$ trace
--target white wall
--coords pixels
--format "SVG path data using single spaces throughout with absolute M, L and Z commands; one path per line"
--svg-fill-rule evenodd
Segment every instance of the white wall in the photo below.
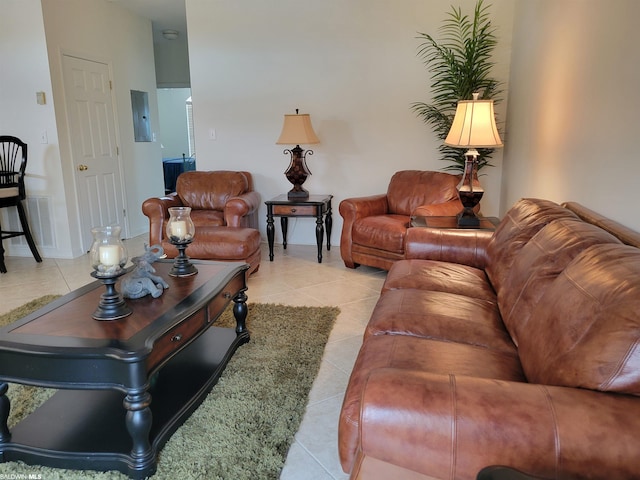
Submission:
M 70 256 L 69 233 L 66 227 L 67 207 L 64 192 L 58 145 L 58 137 L 54 109 L 54 101 L 49 73 L 49 66 L 40 0 L 0 0 L 0 57 L 3 67 L 0 76 L 0 134 L 17 136 L 28 144 L 28 159 L 25 183 L 28 196 L 48 197 L 51 210 L 49 214 L 55 229 L 53 241 L 54 246 L 38 247 L 44 257 L 53 255 Z M 8 255 L 32 255 L 27 247 L 14 246 L 7 240 L 4 244 Z M 46 105 L 37 105 L 36 96 L 37 91 L 44 91 L 46 98 Z M 41 143 L 41 136 L 45 131 L 48 140 L 46 144 Z M 6 209 L 1 209 L 5 218 L 2 224 L 7 225 Z
M 504 153 L 503 210 L 521 197 L 534 196 L 558 201 L 575 200 L 640 232 L 640 217 L 638 213 L 640 162 L 636 143 L 640 135 L 637 113 L 640 109 L 640 32 L 636 24 L 640 14 L 640 3 L 636 0 L 519 0 L 514 31 L 508 115 L 508 131 Z
M 141 204 L 146 198 L 164 193 L 162 174 L 160 142 L 134 142 L 130 90 L 148 91 L 152 133 L 159 130 L 151 22 L 135 15 L 121 6 L 102 0 L 42 0 L 42 4 L 54 97 L 57 101 L 56 115 L 60 138 L 61 167 L 64 173 L 69 209 L 69 224 L 74 257 L 84 252 L 80 250 L 77 214 L 73 189 L 73 172 L 63 99 L 62 54 L 69 53 L 85 58 L 106 62 L 112 67 L 117 129 L 126 193 L 127 224 L 125 228 L 129 236 L 135 236 L 148 231 L 148 221 L 141 212 Z
M 409 109 L 412 102 L 430 100 L 430 76 L 416 54 L 419 41 L 415 38 L 418 31 L 435 34 L 451 5 L 450 0 L 333 0 L 315 1 L 283 0 L 268 3 L 261 0 L 216 1 L 186 0 L 191 78 L 198 164 L 199 170 L 228 169 L 248 170 L 254 174 L 256 188 L 265 200 L 289 190 L 291 186 L 282 174 L 288 165 L 288 157 L 282 154 L 283 146 L 275 145 L 285 113 L 309 113 L 321 143 L 312 147 L 315 153 L 307 162 L 312 173 L 304 186 L 312 193 L 330 193 L 334 195 L 334 224 L 332 244 L 337 246 L 342 223 L 337 204 L 344 198 L 385 192 L 390 178 L 395 171 L 405 169 L 439 170 L 446 164 L 438 160 L 437 141 L 431 130 Z M 496 75 L 507 84 L 514 0 L 494 0 L 491 12 L 501 40 L 496 54 Z M 500 152 L 482 180 L 486 192 L 482 211 L 488 215 L 498 214 L 501 176 L 501 156 Z M 313 219 L 295 219 L 289 227 L 289 243 L 315 244 L 315 231 Z M 474 0 L 459 0 L 467 13 L 473 14 Z M 263 204 L 260 216 L 261 232 L 265 235 L 266 211 Z M 506 99 L 497 111 L 504 118 Z M 209 140 L 209 130 L 216 129 L 216 140 Z
M 141 212 L 141 205 L 144 199 L 164 193 L 159 143 L 134 143 L 133 138 L 133 124 L 129 91 L 133 89 L 149 91 L 152 130 L 158 130 L 158 121 L 151 22 L 136 16 L 127 10 L 104 0 L 0 0 L 0 57 L 4 66 L 0 80 L 0 132 L 21 137 L 29 146 L 28 173 L 26 183 L 28 195 L 49 197 L 55 246 L 40 248 L 44 257 L 70 258 L 86 253 L 81 247 L 77 207 L 73 184 L 74 178 L 64 108 L 61 66 L 62 53 L 71 53 L 109 63 L 113 71 L 118 135 L 127 192 L 128 232 L 131 236 L 148 232 L 148 222 Z M 27 248 L 14 247 L 7 241 L 8 255 L 31 255 Z M 36 91 L 45 91 L 47 105 L 36 105 Z M 49 143 L 41 144 L 41 136 L 45 131 Z
M 333 245 L 337 245 L 341 223 L 336 207 L 343 197 L 383 192 L 393 171 L 406 168 L 439 169 L 436 140 L 430 130 L 408 109 L 412 101 L 429 101 L 429 74 L 416 56 L 416 31 L 435 33 L 451 1 L 330 0 L 318 2 L 240 0 L 236 2 L 187 0 L 199 169 L 246 169 L 255 173 L 256 186 L 264 200 L 289 189 L 283 173 L 289 162 L 276 142 L 284 115 L 297 109 L 310 114 L 321 141 L 308 161 L 313 174 L 305 185 L 311 192 L 335 194 Z M 640 4 L 634 0 L 493 0 L 492 17 L 500 38 L 496 72 L 508 81 L 509 99 L 498 110 L 499 117 L 508 119 L 504 150 L 482 181 L 487 193 L 482 208 L 487 215 L 501 214 L 521 196 L 537 196 L 559 201 L 573 199 L 640 231 L 640 217 L 635 213 L 636 181 L 640 174 L 634 142 L 638 135 L 638 120 L 631 116 L 640 108 L 639 31 L 635 24 Z M 52 110 L 60 105 L 48 74 L 42 11 L 39 0 L 0 0 L 0 53 L 4 63 L 13 65 L 0 76 L 0 131 L 23 137 L 30 145 L 28 193 L 52 196 L 57 250 L 44 256 L 71 256 L 69 222 L 74 223 L 75 205 L 68 206 L 61 172 L 70 162 L 58 145 L 58 130 Z M 48 30 L 54 29 L 60 42 L 48 46 L 55 83 L 60 81 L 59 48 L 113 57 L 123 154 L 127 160 L 128 189 L 142 189 L 128 199 L 129 212 L 138 215 L 132 231 L 148 229 L 139 209 L 143 199 L 162 192 L 161 170 L 147 172 L 148 162 L 159 162 L 159 144 L 133 144 L 129 97 L 129 89 L 154 91 L 144 65 L 153 60 L 148 24 L 101 0 L 44 0 Z M 313 221 L 300 218 L 289 239 L 291 243 L 315 243 Z M 35 105 L 35 91 L 46 91 L 48 105 Z M 38 144 L 41 131 L 48 131 L 49 145 Z M 217 141 L 208 140 L 209 128 L 216 128 Z M 456 2 L 470 12 L 473 0 Z M 157 128 L 157 112 L 152 111 L 152 128 Z M 95 45 L 87 39 L 91 33 L 99 39 Z M 265 231 L 263 207 L 260 230 Z

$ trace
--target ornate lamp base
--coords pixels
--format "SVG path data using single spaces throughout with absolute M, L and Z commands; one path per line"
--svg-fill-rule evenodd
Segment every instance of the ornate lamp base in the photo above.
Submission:
M 194 275 L 198 273 L 197 268 L 190 261 L 189 257 L 185 253 L 186 248 L 191 242 L 191 240 L 184 242 L 170 242 L 175 245 L 179 252 L 178 256 L 175 258 L 174 263 L 169 273 L 170 276 L 179 277 L 186 277 Z
M 311 173 L 306 163 L 306 154 L 312 155 L 314 151 L 310 150 L 304 151 L 299 145 L 292 149 L 283 151 L 291 154 L 291 160 L 288 168 L 285 173 L 286 178 L 293 184 L 293 188 L 288 193 L 288 199 L 305 199 L 309 197 L 309 192 L 302 187 L 303 184 Z
M 464 208 L 457 216 L 459 227 L 476 227 L 480 225 L 480 220 L 474 210 L 483 196 L 484 191 L 477 178 L 477 151 L 471 150 L 466 153 L 465 169 L 460 183 L 457 187 L 459 198 Z
M 123 318 L 128 316 L 132 313 L 132 309 L 126 304 L 121 294 L 116 290 L 115 285 L 117 278 L 126 273 L 126 270 L 121 269 L 119 273 L 114 274 L 108 277 L 100 276 L 95 271 L 90 274 L 94 277 L 98 279 L 106 286 L 106 291 L 101 295 L 98 307 L 92 315 L 93 319 L 101 321 L 115 320 Z
M 480 224 L 480 220 L 472 208 L 465 208 L 457 214 L 457 223 L 459 227 L 478 227 Z

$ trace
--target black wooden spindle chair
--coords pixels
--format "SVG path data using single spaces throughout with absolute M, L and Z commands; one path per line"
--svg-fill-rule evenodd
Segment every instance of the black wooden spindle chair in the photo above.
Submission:
M 27 160 L 27 145 L 18 138 L 13 136 L 0 136 L 0 208 L 16 206 L 23 231 L 4 231 L 0 223 L 0 273 L 7 273 L 4 258 L 4 250 L 2 242 L 6 239 L 24 235 L 36 262 L 42 261 L 35 244 L 29 227 L 26 214 L 22 202 L 26 197 L 24 178 Z

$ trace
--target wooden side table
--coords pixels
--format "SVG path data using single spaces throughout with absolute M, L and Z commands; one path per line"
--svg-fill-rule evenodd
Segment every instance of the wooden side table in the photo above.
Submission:
M 327 234 L 327 250 L 329 251 L 331 246 L 330 241 L 332 225 L 332 209 L 331 205 L 332 195 L 310 195 L 305 199 L 289 199 L 285 193 L 265 202 L 267 209 L 267 236 L 269 248 L 269 257 L 272 262 L 274 258 L 274 217 L 280 217 L 283 240 L 283 248 L 286 249 L 287 243 L 288 217 L 316 217 L 316 235 L 318 254 L 317 253 L 318 263 L 322 263 L 322 248 L 325 226 Z

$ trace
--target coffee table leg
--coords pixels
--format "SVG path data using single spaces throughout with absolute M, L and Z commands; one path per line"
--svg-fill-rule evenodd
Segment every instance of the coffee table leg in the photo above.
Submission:
M 126 416 L 126 427 L 133 441 L 131 456 L 135 463 L 135 471 L 143 471 L 149 469 L 154 466 L 155 456 L 152 450 L 149 440 L 149 435 L 152 423 L 152 414 L 149 406 L 151 402 L 151 395 L 145 390 L 141 391 L 135 391 L 127 394 L 123 403 L 127 411 Z
M 8 384 L 5 382 L 1 382 L 0 385 L 0 442 L 4 443 L 10 441 L 11 435 L 7 425 L 7 421 L 9 416 L 10 410 L 10 400 L 6 395 L 8 388 Z
M 233 300 L 234 302 L 233 311 L 235 320 L 237 325 L 235 330 L 237 334 L 241 334 L 247 331 L 246 326 L 246 320 L 248 312 L 248 308 L 246 302 L 248 297 L 244 291 L 235 296 Z

